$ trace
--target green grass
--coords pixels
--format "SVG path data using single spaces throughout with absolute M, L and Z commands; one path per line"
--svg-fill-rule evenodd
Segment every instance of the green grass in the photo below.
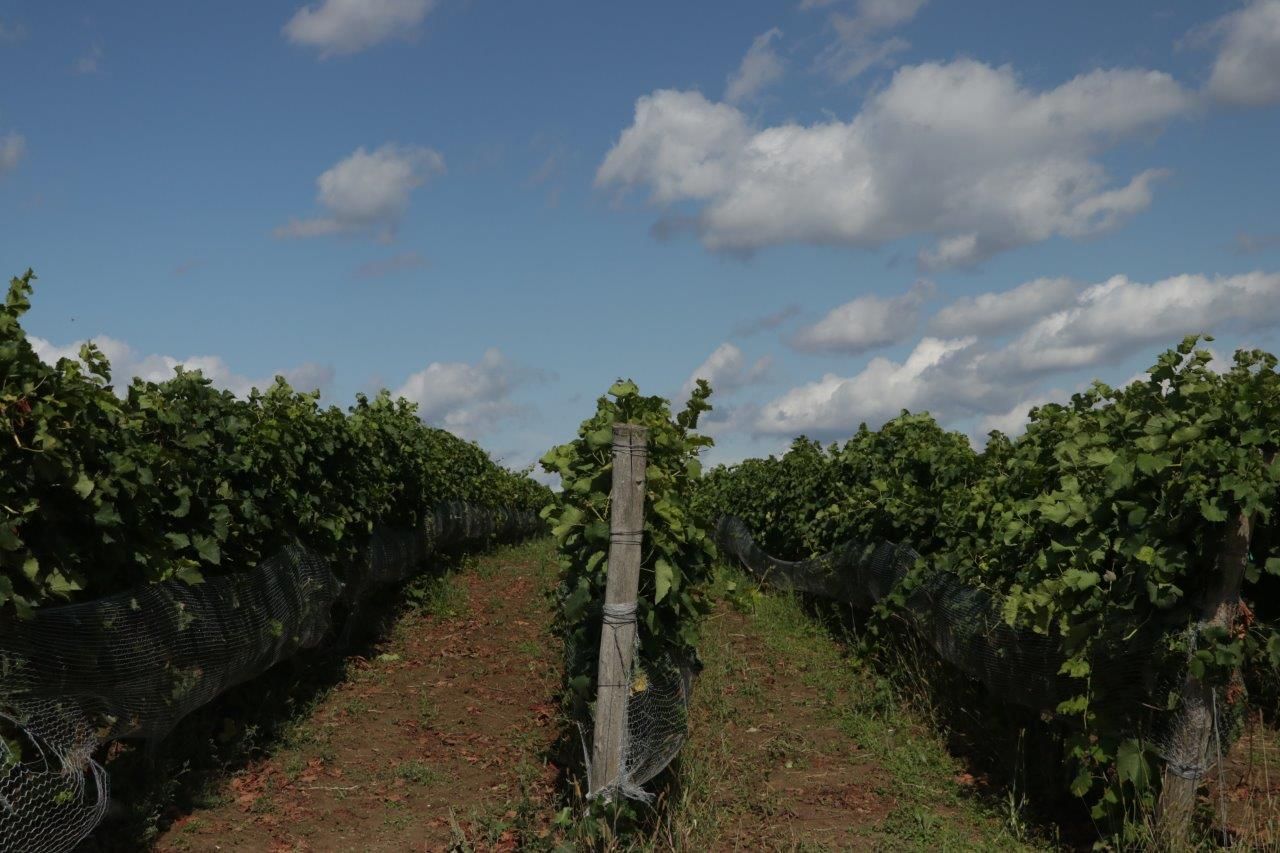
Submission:
M 431 574 L 420 576 L 409 583 L 405 589 L 405 597 L 412 606 L 429 616 L 441 619 L 456 618 L 466 616 L 469 611 L 469 601 L 466 587 L 457 581 L 457 575 L 464 569 L 448 570 L 441 574 Z
M 879 771 L 865 782 L 870 793 L 893 805 L 881 819 L 867 822 L 859 848 L 882 850 L 1044 850 L 1057 846 L 1042 830 L 1030 829 L 1020 807 L 981 798 L 956 781 L 965 768 L 949 752 L 933 720 L 913 707 L 892 681 L 849 652 L 850 647 L 792 597 L 756 590 L 744 576 L 726 568 L 716 582 L 717 592 L 733 600 L 745 616 L 745 643 L 763 645 L 772 660 L 786 660 L 810 691 L 809 712 L 859 749 L 858 757 L 878 765 Z M 791 805 L 785 791 L 774 791 L 762 783 L 765 766 L 802 770 L 839 748 L 836 744 L 817 742 L 803 731 L 783 730 L 759 745 L 757 773 L 743 772 L 742 743 L 723 735 L 743 706 L 779 710 L 790 699 L 770 691 L 758 668 L 740 657 L 713 624 L 708 626 L 699 650 L 706 666 L 694 690 L 696 727 L 671 771 L 646 787 L 658 794 L 653 808 L 630 803 L 620 811 L 584 807 L 580 791 L 565 793 L 550 838 L 538 839 L 522 834 L 523 849 L 679 850 L 696 851 L 716 847 L 740 827 L 763 826 L 787 820 Z M 534 807 L 549 808 L 526 799 L 507 804 L 504 812 L 521 818 L 488 824 L 484 839 L 493 839 L 505 828 L 529 829 L 537 823 L 529 818 Z M 821 842 L 800 837 L 781 848 L 791 850 L 824 850 Z M 730 687 L 736 692 L 736 705 L 727 698 Z
M 440 780 L 441 776 L 438 770 L 425 761 L 417 760 L 410 760 L 399 765 L 396 769 L 396 775 L 405 781 L 420 785 L 428 785 Z
M 818 711 L 884 771 L 868 782 L 875 794 L 897 804 L 885 818 L 867 829 L 866 848 L 892 850 L 1008 850 L 1049 849 L 1053 846 L 1029 833 L 1018 809 L 1009 815 L 965 790 L 956 780 L 962 769 L 930 722 L 914 711 L 888 680 L 856 657 L 793 597 L 754 590 L 745 576 L 727 569 L 716 586 L 727 591 L 746 615 L 748 642 L 758 642 L 799 671 L 803 683 L 816 694 Z M 760 679 L 714 630 L 707 630 L 699 650 L 706 664 L 694 694 L 703 731 L 694 731 L 679 760 L 673 783 L 662 795 L 661 814 L 644 836 L 604 846 L 643 850 L 704 850 L 736 825 L 779 820 L 789 807 L 785 795 L 772 792 L 751 774 L 743 775 L 733 759 L 742 745 L 715 735 L 728 725 L 734 712 L 725 691 L 732 684 L 740 700 L 760 706 L 783 701 L 768 692 Z M 802 733 L 784 731 L 763 744 L 765 757 L 783 767 L 802 769 L 833 744 L 814 743 Z M 794 849 L 824 849 L 798 840 Z

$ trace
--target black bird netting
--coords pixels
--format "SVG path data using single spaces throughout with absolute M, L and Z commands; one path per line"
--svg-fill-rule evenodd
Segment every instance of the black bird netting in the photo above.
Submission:
M 990 591 L 973 587 L 952 574 L 939 572 L 926 575 L 915 587 L 902 589 L 906 600 L 893 611 L 943 659 L 1008 702 L 1039 710 L 1051 710 L 1081 692 L 1081 680 L 1061 673 L 1067 658 L 1057 638 L 1008 625 L 1001 617 L 1000 601 Z M 758 547 L 742 519 L 728 515 L 718 522 L 715 540 L 725 556 L 738 559 L 753 575 L 778 587 L 869 608 L 885 599 L 903 580 L 920 557 L 913 549 L 901 544 L 845 542 L 830 552 L 810 560 L 791 562 L 775 559 Z M 1094 665 L 1089 686 L 1091 701 L 1132 707 L 1158 691 L 1150 661 L 1161 632 L 1153 625 L 1138 630 L 1098 637 L 1094 644 Z
M 790 562 L 773 558 L 757 546 L 743 520 L 728 515 L 717 522 L 716 541 L 724 556 L 738 559 L 756 578 L 786 589 L 870 609 L 895 590 L 903 595 L 891 612 L 947 662 L 1002 701 L 1051 714 L 1085 689 L 1082 681 L 1063 672 L 1068 658 L 1058 638 L 1011 626 L 1002 619 L 1000 598 L 988 590 L 972 587 L 950 572 L 932 572 L 899 587 L 920 556 L 903 544 L 846 542 L 830 552 L 810 560 Z M 1171 711 L 1167 699 L 1183 678 L 1176 666 L 1163 666 L 1160 657 L 1172 635 L 1183 635 L 1194 653 L 1197 626 L 1149 622 L 1137 626 L 1117 624 L 1101 631 L 1093 639 L 1089 655 L 1088 700 L 1092 708 L 1103 708 L 1164 759 L 1165 772 L 1191 780 L 1204 779 L 1221 760 L 1237 729 L 1243 705 L 1230 702 L 1224 687 L 1204 687 L 1191 696 L 1183 692 L 1180 705 Z
M 427 514 L 417 530 L 376 530 L 359 565 L 348 567 L 341 582 L 328 561 L 299 547 L 288 548 L 249 571 L 222 576 L 193 585 L 177 580 L 156 583 L 94 601 L 39 610 L 30 618 L 0 622 L 0 847 L 7 851 L 69 851 L 100 822 L 108 802 L 108 776 L 94 756 L 100 746 L 118 738 L 162 739 L 181 718 L 233 686 L 255 677 L 304 648 L 318 645 L 335 627 L 334 605 L 342 600 L 353 615 L 371 591 L 412 577 L 432 555 L 447 548 L 518 539 L 539 530 L 540 522 L 531 510 L 492 510 L 454 502 Z

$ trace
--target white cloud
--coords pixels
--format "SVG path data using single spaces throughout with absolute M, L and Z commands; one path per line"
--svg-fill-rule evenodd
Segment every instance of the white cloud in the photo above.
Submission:
M 1125 137 L 1152 130 L 1193 110 L 1195 98 L 1166 74 L 1141 70 L 1100 70 L 1081 75 L 1053 89 L 1037 91 L 1023 85 L 1011 68 L 963 60 L 901 68 L 887 87 L 871 96 L 853 119 L 757 128 L 736 106 L 711 102 L 697 92 L 659 90 L 637 100 L 634 119 L 599 166 L 595 180 L 599 187 L 648 188 L 652 202 L 665 208 L 689 204 L 698 208 L 694 225 L 708 249 L 743 252 L 786 243 L 872 247 L 920 233 L 936 236 L 939 245 L 919 257 L 925 267 L 970 266 L 997 252 L 1056 236 L 1081 237 L 1110 229 L 1150 203 L 1151 185 L 1164 172 L 1149 169 L 1117 187 L 1094 155 Z
M 767 86 L 781 78 L 784 72 L 784 63 L 774 48 L 773 43 L 782 36 L 782 31 L 775 27 L 755 38 L 739 67 L 728 79 L 725 95 L 725 101 L 736 103 L 751 98 Z
M 1074 302 L 1080 287 L 1066 278 L 1041 278 L 1022 284 L 1008 291 L 983 293 L 973 297 L 960 298 L 938 312 L 930 321 L 929 328 L 932 334 L 947 337 L 970 335 L 982 336 L 1002 333 L 1018 327 L 1024 327 L 1035 320 Z
M 343 233 L 374 233 L 383 241 L 390 240 L 407 210 L 412 192 L 434 176 L 445 171 L 444 159 L 440 153 L 428 147 L 387 144 L 370 152 L 362 147 L 321 174 L 317 180 L 317 202 L 327 210 L 327 215 L 300 220 L 294 219 L 274 231 L 278 238 L 303 238 Z
M 1199 332 L 1212 333 L 1225 326 L 1249 329 L 1280 325 L 1280 274 L 1255 272 L 1230 276 L 1178 275 L 1146 285 L 1120 275 L 1084 290 L 1072 306 L 1041 317 L 1006 346 L 984 358 L 986 371 L 1002 376 L 1029 376 L 1104 365 L 1145 346 L 1176 343 L 1183 335 Z
M 977 432 L 983 436 L 993 430 L 998 430 L 1011 438 L 1023 433 L 1028 422 L 1028 416 L 1031 409 L 1052 401 L 1061 402 L 1068 396 L 1063 392 L 1054 392 L 1035 396 L 1022 400 L 1010 407 L 1007 411 L 985 415 L 979 420 Z
M 718 346 L 690 375 L 681 389 L 681 401 L 687 398 L 695 386 L 697 379 L 704 379 L 709 382 L 714 392 L 720 396 L 758 382 L 766 377 L 772 365 L 771 357 L 763 356 L 750 364 L 740 348 L 728 341 Z
M 25 153 L 26 145 L 25 139 L 22 135 L 11 132 L 0 137 L 0 177 L 15 169 Z
M 181 366 L 190 371 L 198 370 L 216 386 L 245 398 L 253 388 L 264 389 L 273 384 L 275 375 L 283 375 L 297 391 L 320 390 L 325 393 L 332 384 L 335 372 L 332 366 L 308 362 L 294 368 L 280 371 L 265 377 L 253 378 L 234 372 L 220 355 L 194 355 L 184 359 L 158 354 L 143 355 L 125 342 L 108 336 L 97 336 L 91 339 L 108 359 L 111 367 L 113 385 L 121 396 L 125 393 L 130 380 L 135 377 L 151 382 L 161 382 L 173 377 L 176 366 Z M 67 345 L 56 345 L 43 338 L 31 337 L 30 342 L 37 356 L 51 366 L 63 357 L 78 360 L 80 350 L 85 341 L 77 341 Z
M 923 338 L 901 364 L 879 357 L 871 360 L 864 370 L 850 378 L 828 373 L 819 380 L 791 390 L 762 407 L 754 427 L 760 433 L 795 435 L 805 433 L 815 436 L 847 433 L 863 421 L 881 423 L 898 414 L 901 409 L 927 409 L 944 390 L 939 380 L 974 342 L 973 338 L 950 340 Z
M 830 15 L 829 21 L 836 34 L 835 40 L 821 52 L 816 64 L 841 82 L 851 81 L 873 67 L 885 64 L 895 55 L 909 47 L 908 42 L 898 37 L 884 37 L 885 33 L 912 20 L 928 0 L 857 0 L 853 14 L 835 12 Z M 824 0 L 813 2 L 806 1 L 801 8 L 809 8 L 832 5 Z
M 815 324 L 800 329 L 790 342 L 793 347 L 802 351 L 853 354 L 896 343 L 910 336 L 915 330 L 921 305 L 936 290 L 930 282 L 920 280 L 904 295 L 887 299 L 872 295 L 860 296 L 833 309 Z
M 318 6 L 309 5 L 299 9 L 283 28 L 284 35 L 293 43 L 320 49 L 321 58 L 356 53 L 393 38 L 412 38 L 435 4 L 433 0 L 324 0 Z
M 500 422 L 526 412 L 528 408 L 511 400 L 511 395 L 521 382 L 543 380 L 546 374 L 513 364 L 499 350 L 491 348 L 474 364 L 463 362 L 433 362 L 424 369 L 413 374 L 393 394 L 417 402 L 422 420 L 468 438 L 472 438 L 490 431 Z
M 856 0 L 854 14 L 843 16 L 847 22 L 845 28 L 848 33 L 869 36 L 905 24 L 914 18 L 928 0 Z M 801 5 L 802 9 L 831 6 L 840 0 L 804 0 Z
M 1258 106 L 1280 102 L 1280 0 L 1256 0 L 1243 8 L 1222 18 L 1211 27 L 1222 39 L 1207 87 L 1209 95 L 1220 102 L 1241 106 Z
M 1230 276 L 1179 275 L 1144 285 L 1119 275 L 1078 292 L 1070 304 L 1034 317 L 1029 308 L 1044 291 L 1025 285 L 1008 293 L 1016 306 L 989 327 L 973 321 L 978 306 L 997 306 L 999 294 L 985 294 L 960 302 L 942 325 L 950 330 L 1013 333 L 1003 344 L 971 334 L 960 338 L 924 337 L 902 363 L 876 357 L 854 376 L 825 375 L 822 379 L 795 388 L 763 406 L 752 428 L 764 434 L 847 436 L 862 420 L 877 426 L 903 408 L 929 411 L 944 421 L 977 416 L 981 426 L 1009 427 L 1045 389 L 1039 383 L 1049 375 L 1083 371 L 1102 371 L 1147 348 L 1166 349 L 1188 334 L 1280 328 L 1280 273 L 1255 272 Z

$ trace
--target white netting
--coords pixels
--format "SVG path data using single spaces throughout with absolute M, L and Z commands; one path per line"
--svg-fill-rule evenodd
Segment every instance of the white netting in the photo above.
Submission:
M 688 737 L 689 708 L 697 666 L 692 662 L 678 661 L 669 655 L 647 660 L 637 639 L 632 657 L 631 674 L 627 685 L 626 722 L 621 748 L 622 762 L 616 779 L 595 779 L 587 745 L 593 742 L 594 720 L 589 720 L 583 736 L 589 791 L 611 799 L 615 794 L 650 803 L 652 796 L 641 787 L 653 779 L 674 760 Z M 566 669 L 571 672 L 585 671 L 596 666 L 598 649 L 582 647 L 569 643 L 566 647 Z M 634 604 L 629 616 L 634 620 Z
M 68 851 L 92 831 L 104 814 L 109 800 L 108 774 L 92 756 L 100 741 L 97 733 L 89 727 L 84 715 L 55 701 L 28 703 L 25 717 L 0 712 L 0 835 L 6 851 Z
M 617 784 L 624 793 L 637 798 L 640 787 L 654 778 L 673 761 L 688 737 L 688 714 L 694 676 L 693 667 L 679 665 L 669 658 L 644 663 L 637 656 L 628 697 L 626 737 L 623 752 L 623 770 Z

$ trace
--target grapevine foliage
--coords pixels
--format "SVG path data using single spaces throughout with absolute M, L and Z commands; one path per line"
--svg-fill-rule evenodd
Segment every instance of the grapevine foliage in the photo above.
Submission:
M 478 446 L 422 424 L 412 403 L 383 392 L 371 399 L 361 395 L 348 412 L 319 406 L 317 393 L 297 393 L 282 379 L 243 400 L 215 388 L 200 373 L 178 369 L 174 378 L 158 383 L 134 379 L 121 396 L 116 393 L 108 360 L 92 342 L 84 345 L 77 360 L 64 358 L 52 367 L 38 358 L 19 321 L 30 306 L 33 274 L 12 279 L 0 315 L 0 589 L 0 606 L 23 613 L 45 603 L 96 597 L 139 584 L 177 577 L 195 583 L 205 576 L 250 567 L 294 540 L 344 566 L 357 557 L 376 523 L 412 527 L 423 510 L 448 499 L 485 505 L 536 508 L 545 503 L 548 491 L 524 475 L 501 468 Z
M 691 490 L 702 474 L 698 452 L 712 444 L 712 438 L 695 433 L 700 413 L 709 410 L 710 386 L 700 380 L 685 409 L 673 418 L 665 398 L 641 396 L 633 381 L 618 381 L 597 402 L 596 414 L 582 423 L 576 440 L 552 449 L 540 460 L 545 470 L 560 475 L 563 489 L 541 514 L 551 525 L 560 550 L 561 588 L 559 627 L 569 649 L 593 650 L 598 642 L 610 537 L 610 494 L 612 479 L 612 424 L 631 423 L 648 427 L 648 456 L 641 572 L 637 612 L 641 660 L 656 661 L 667 657 L 694 662 L 700 617 L 710 608 L 706 589 L 716 551 L 707 529 L 696 521 L 689 504 Z M 595 657 L 593 653 L 570 655 L 570 670 L 565 674 L 571 698 L 581 705 L 594 696 Z
M 1032 410 L 1026 433 L 1015 440 L 993 431 L 983 453 L 973 452 L 964 436 L 942 430 L 928 415 L 903 413 L 876 432 L 863 427 L 845 444 L 825 447 L 799 438 L 784 456 L 713 469 L 703 481 L 696 501 L 702 513 L 740 515 L 771 552 L 794 559 L 820 553 L 847 539 L 902 541 L 926 556 L 907 583 L 927 572 L 947 571 L 996 594 L 1008 624 L 1057 637 L 1069 658 L 1062 672 L 1079 680 L 1080 693 L 1056 709 L 1078 729 L 1067 745 L 1079 771 L 1071 788 L 1076 793 L 1101 792 L 1100 813 L 1129 793 L 1151 792 L 1151 749 L 1130 736 L 1142 722 L 1109 708 L 1090 691 L 1091 647 L 1107 626 L 1162 626 L 1167 640 L 1151 664 L 1158 684 L 1174 687 L 1189 664 L 1193 674 L 1223 685 L 1241 665 L 1252 688 L 1274 693 L 1280 680 L 1280 615 L 1275 604 L 1280 576 L 1280 536 L 1275 535 L 1280 497 L 1280 377 L 1275 356 L 1256 350 L 1236 352 L 1233 367 L 1219 374 L 1209 367 L 1211 356 L 1194 335 L 1160 356 L 1142 380 L 1117 390 L 1099 382 L 1064 405 L 1048 404 Z M 1227 528 L 1245 514 L 1255 526 L 1243 593 L 1243 617 L 1234 628 L 1189 636 L 1203 598 L 1216 581 L 1215 559 Z M 1158 699 L 1170 710 L 1177 703 L 1173 690 Z

